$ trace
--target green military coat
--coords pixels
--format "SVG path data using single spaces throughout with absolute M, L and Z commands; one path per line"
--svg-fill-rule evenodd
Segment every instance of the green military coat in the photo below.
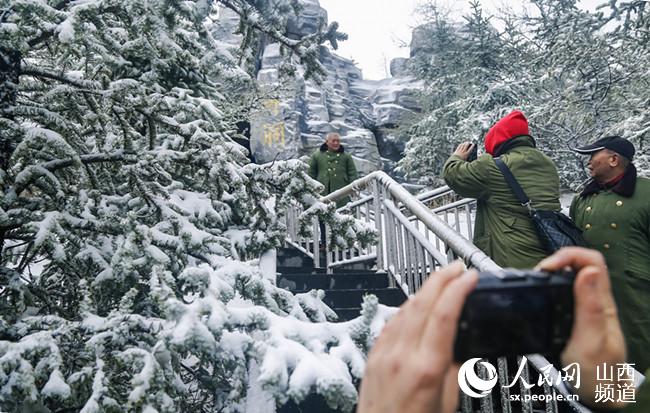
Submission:
M 650 178 L 636 178 L 636 171 L 628 170 L 622 181 L 613 188 L 601 188 L 592 183 L 578 196 L 572 202 L 570 213 L 576 224 L 583 229 L 583 235 L 589 246 L 600 251 L 605 257 L 610 273 L 613 294 L 617 304 L 619 316 L 628 348 L 628 358 L 638 371 L 644 371 L 650 367 Z
M 319 181 L 325 188 L 323 194 L 326 195 L 331 193 L 348 185 L 357 178 L 357 171 L 351 155 L 345 152 L 342 145 L 337 153 L 328 149 L 324 143 L 320 149 L 313 154 L 310 159 L 308 172 L 311 177 Z M 350 199 L 348 197 L 337 201 L 337 208 L 345 205 Z
M 443 176 L 448 185 L 459 195 L 478 199 L 475 224 L 474 243 L 502 267 L 531 268 L 547 255 L 526 208 L 518 202 L 490 154 L 484 154 L 472 162 L 467 162 L 457 156 L 451 156 L 444 165 Z M 532 202 L 533 207 L 540 209 L 559 211 L 559 177 L 554 163 L 545 155 L 534 147 L 534 141 L 528 136 L 514 137 L 510 149 L 500 157 L 510 169 Z

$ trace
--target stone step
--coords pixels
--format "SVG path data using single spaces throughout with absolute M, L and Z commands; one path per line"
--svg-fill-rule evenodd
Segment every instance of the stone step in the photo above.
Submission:
M 282 267 L 305 268 L 313 268 L 313 260 L 305 255 L 299 252 L 300 255 L 291 256 L 277 257 L 277 267 Z
M 323 268 L 314 268 L 310 266 L 308 267 L 277 267 L 276 272 L 281 274 L 296 275 L 302 274 L 302 275 L 325 274 L 326 270 Z M 370 275 L 378 273 L 381 274 L 387 274 L 383 272 L 372 269 L 358 269 L 340 268 L 336 268 L 332 270 L 334 274 L 357 274 Z
M 281 248 L 277 250 L 277 266 L 285 268 L 307 268 L 314 269 L 313 260 L 305 254 L 293 248 Z M 373 260 L 346 265 L 344 268 L 355 270 L 367 270 L 376 266 L 376 260 Z M 321 253 L 320 258 L 320 267 L 325 267 L 325 258 L 324 253 Z
M 314 269 L 314 264 L 312 259 L 306 256 L 297 256 L 293 257 L 277 257 L 277 267 L 288 268 L 305 268 Z M 340 268 L 352 270 L 361 270 L 359 271 L 369 270 L 376 267 L 376 260 L 372 260 L 363 262 L 359 262 L 338 267 L 336 268 Z M 324 257 L 320 261 L 318 270 L 324 269 L 326 265 Z
M 361 273 L 357 272 L 346 272 L 336 273 L 331 275 L 319 273 L 315 274 L 296 274 L 284 273 L 277 278 L 277 286 L 293 291 L 304 291 L 314 289 L 330 290 L 343 289 L 347 290 L 354 289 L 364 290 L 371 289 L 389 288 L 388 274 L 384 273 L 369 272 L 367 273 Z
M 338 290 L 326 290 L 323 302 L 331 308 L 351 308 L 360 307 L 363 301 L 363 297 L 368 294 L 373 294 L 377 296 L 380 304 L 391 306 L 399 306 L 407 299 L 403 291 L 398 288 L 382 288 L 380 289 L 360 289 Z
M 354 308 L 333 308 L 338 317 L 338 321 L 341 322 L 348 321 L 356 318 L 360 316 L 361 310 L 359 306 Z
M 342 413 L 346 411 L 339 409 L 333 409 L 328 406 L 323 397 L 317 394 L 309 394 L 301 403 L 297 404 L 291 400 L 290 400 L 284 405 L 276 409 L 277 413 Z M 356 411 L 356 406 L 352 411 Z

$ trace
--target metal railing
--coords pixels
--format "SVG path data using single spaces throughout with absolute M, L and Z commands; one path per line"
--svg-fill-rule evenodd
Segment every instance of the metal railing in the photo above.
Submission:
M 419 194 L 416 198 L 429 207 L 431 212 L 435 214 L 444 221 L 455 229 L 457 233 L 462 235 L 469 240 L 472 240 L 474 232 L 474 215 L 476 208 L 476 199 L 462 198 L 455 194 L 453 190 L 447 186 L 445 186 Z
M 338 266 L 375 260 L 377 270 L 390 274 L 391 285 L 400 287 L 408 295 L 415 294 L 430 273 L 456 259 L 462 259 L 468 267 L 474 267 L 480 271 L 499 272 L 501 268 L 470 241 L 473 236 L 474 213 L 477 201 L 470 199 L 461 199 L 448 187 L 443 187 L 414 196 L 385 173 L 377 171 L 355 181 L 351 184 L 322 198 L 322 202 L 333 202 L 348 196 L 361 194 L 361 190 L 366 190 L 359 199 L 338 210 L 343 213 L 348 213 L 374 226 L 379 236 L 377 245 L 367 248 L 356 247 L 330 250 L 327 245 L 322 261 L 319 250 L 320 230 L 318 222 L 313 221 L 313 236 L 309 239 L 299 236 L 298 219 L 301 212 L 297 207 L 290 212 L 287 220 L 288 242 L 312 258 L 316 268 L 324 266 L 329 274 Z M 467 413 L 476 411 L 475 404 L 479 404 L 479 411 L 490 413 L 496 411 L 507 413 L 521 412 L 530 413 L 541 407 L 548 413 L 558 413 L 558 406 L 555 397 L 558 393 L 566 396 L 571 393 L 562 383 L 550 385 L 546 382 L 536 389 L 542 395 L 552 396 L 553 400 L 544 399 L 543 406 L 535 406 L 531 400 L 523 400 L 525 395 L 530 395 L 532 390 L 524 386 L 507 388 L 496 386 L 501 389 L 478 401 L 465 395 L 461 396 L 460 412 Z M 552 364 L 541 355 L 528 355 L 526 365 L 520 378 L 531 384 L 529 371 L 541 372 Z M 515 363 L 518 368 L 521 357 L 515 360 L 503 358 L 496 360 L 500 385 L 507 385 L 512 378 L 507 365 Z M 592 412 L 588 408 L 573 400 L 565 400 L 574 412 Z M 511 395 L 519 395 L 522 400 L 513 407 Z M 557 378 L 558 372 L 551 366 L 550 375 Z M 329 240 L 329 229 L 325 226 L 326 235 Z M 637 372 L 637 380 L 644 377 Z M 488 371 L 478 372 L 485 376 Z
M 383 172 L 378 171 L 370 174 L 341 189 L 321 199 L 325 202 L 334 201 L 351 195 L 360 194 L 364 188 L 370 193 L 340 209 L 341 213 L 348 213 L 370 224 L 374 225 L 379 236 L 377 245 L 369 248 L 353 247 L 348 249 L 332 248 L 327 244 L 322 262 L 318 246 L 321 236 L 318 222 L 312 222 L 313 234 L 310 238 L 300 237 L 298 229 L 298 218 L 301 212 L 297 206 L 289 212 L 287 222 L 288 242 L 313 259 L 315 267 L 325 267 L 330 274 L 337 267 L 365 261 L 376 260 L 378 270 L 390 273 L 392 282 L 401 288 L 408 294 L 414 294 L 429 274 L 454 259 L 461 258 L 469 265 L 483 271 L 497 271 L 501 268 L 466 238 L 458 236 L 458 231 L 429 210 L 425 205 Z M 326 238 L 329 239 L 329 229 L 326 225 Z

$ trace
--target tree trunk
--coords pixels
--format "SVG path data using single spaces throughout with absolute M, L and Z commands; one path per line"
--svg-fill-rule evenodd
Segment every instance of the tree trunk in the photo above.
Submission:
M 4 119 L 13 120 L 13 115 L 10 113 L 12 108 L 16 103 L 20 71 L 21 53 L 15 50 L 7 50 L 0 48 L 0 113 Z M 10 157 L 17 143 L 13 141 L 10 133 L 4 127 L 0 134 L 0 154 L 1 152 L 0 166 L 3 170 L 7 169 Z

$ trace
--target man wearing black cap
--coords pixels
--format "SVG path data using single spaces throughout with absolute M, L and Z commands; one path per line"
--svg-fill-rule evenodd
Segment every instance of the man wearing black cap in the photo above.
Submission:
M 591 247 L 603 253 L 610 271 L 613 292 L 618 308 L 619 316 L 628 346 L 628 358 L 640 372 L 650 368 L 650 179 L 638 177 L 633 161 L 635 147 L 627 140 L 617 136 L 611 136 L 600 139 L 589 145 L 574 149 L 578 153 L 591 155 L 588 166 L 592 179 L 572 202 L 570 213 L 576 224 L 583 229 L 584 238 Z

